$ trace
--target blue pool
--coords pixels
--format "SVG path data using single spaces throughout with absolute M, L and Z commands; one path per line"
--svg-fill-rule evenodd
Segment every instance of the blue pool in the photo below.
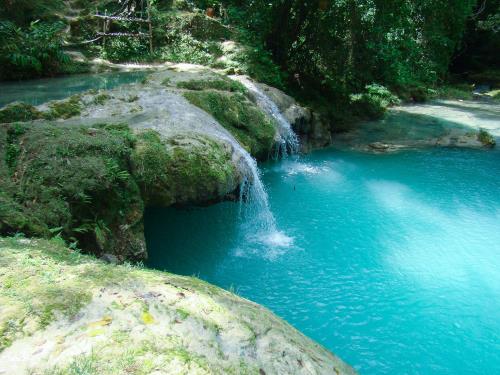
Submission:
M 291 239 L 272 247 L 252 240 L 237 203 L 225 203 L 206 208 L 151 210 L 147 213 L 146 228 L 150 257 L 149 264 L 157 268 L 199 277 L 266 306 L 300 330 L 340 356 L 363 374 L 500 374 L 500 151 L 441 149 L 437 148 L 380 155 L 328 149 L 303 157 L 263 165 L 263 174 L 279 229 Z

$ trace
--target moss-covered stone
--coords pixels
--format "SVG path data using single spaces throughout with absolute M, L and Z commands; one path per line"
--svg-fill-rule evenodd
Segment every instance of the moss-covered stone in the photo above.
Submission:
M 152 130 L 144 131 L 135 136 L 127 125 L 105 124 L 92 126 L 17 123 L 0 126 L 0 236 L 22 232 L 27 235 L 46 237 L 60 236 L 75 246 L 97 255 L 109 253 L 117 256 L 119 260 L 140 260 L 146 257 L 142 218 L 145 205 L 167 207 L 174 204 L 203 204 L 225 198 L 238 188 L 239 178 L 237 169 L 232 160 L 232 149 L 226 144 L 198 134 L 186 134 L 163 140 Z
M 485 147 L 493 147 L 496 145 L 496 141 L 495 139 L 490 133 L 483 129 L 480 129 L 477 136 L 478 141 L 482 143 Z
M 189 91 L 184 93 L 185 98 L 194 105 L 204 110 L 210 114 L 223 126 L 255 157 L 261 160 L 266 159 L 269 155 L 274 145 L 276 133 L 276 129 L 273 123 L 265 116 L 263 112 L 250 101 L 242 93 L 233 93 L 210 91 Z
M 43 117 L 43 113 L 35 108 L 34 106 L 21 102 L 17 102 L 7 106 L 0 110 L 0 123 L 5 123 L 22 122 L 35 120 Z
M 66 248 L 60 240 L 44 240 L 20 238 L 0 238 L 0 372 L 7 374 L 73 375 L 78 374 L 94 375 L 135 374 L 306 374 L 355 374 L 351 368 L 329 352 L 262 307 L 200 280 L 126 265 L 120 266 L 108 264 Z
M 148 205 L 167 206 L 174 204 L 188 204 L 205 203 L 211 200 L 222 199 L 237 185 L 236 180 L 237 171 L 231 159 L 231 151 L 225 145 L 207 137 L 199 135 L 180 136 L 164 141 L 153 131 L 140 132 L 132 157 L 133 173 L 141 188 L 144 197 Z
M 128 171 L 129 159 L 133 146 L 133 138 L 127 126 L 105 125 L 90 128 L 81 126 L 29 125 L 13 125 L 2 126 L 0 173 L 3 177 L 0 183 L 0 200 L 4 203 L 0 211 L 0 233 L 6 234 L 20 232 L 27 234 L 48 237 L 58 234 L 94 253 L 112 252 L 127 258 L 142 258 L 145 252 L 142 236 L 142 221 L 143 205 L 138 186 Z
M 230 79 L 226 77 L 221 76 L 214 79 L 209 79 L 203 80 L 199 79 L 195 79 L 188 81 L 183 81 L 178 83 L 177 86 L 179 88 L 198 91 L 209 90 L 209 89 L 222 91 L 237 92 L 244 94 L 247 94 L 247 89 L 239 82 Z
M 49 111 L 45 112 L 43 116 L 44 118 L 49 120 L 60 119 L 66 119 L 80 115 L 82 108 L 80 95 L 72 95 L 69 99 L 61 101 L 56 101 L 49 103 Z

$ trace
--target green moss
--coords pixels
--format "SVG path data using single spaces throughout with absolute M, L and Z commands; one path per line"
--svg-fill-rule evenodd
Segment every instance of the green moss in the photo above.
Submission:
M 43 114 L 45 118 L 49 120 L 60 119 L 66 119 L 80 115 L 82 107 L 80 99 L 80 95 L 73 95 L 68 99 L 64 101 L 57 101 L 49 103 L 49 111 Z
M 187 319 L 190 315 L 190 313 L 184 309 L 177 309 L 176 311 L 182 320 L 183 320 Z
M 0 351 L 8 346 L 16 339 L 48 326 L 57 319 L 61 317 L 72 319 L 84 307 L 91 302 L 92 295 L 91 288 L 105 287 L 114 283 L 122 283 L 133 278 L 132 273 L 135 269 L 117 271 L 115 266 L 107 265 L 92 258 L 70 250 L 65 245 L 55 241 L 34 240 L 7 238 L 0 238 L 0 303 L 4 306 L 10 306 L 0 314 Z M 87 272 L 90 268 L 94 272 Z M 114 275 L 111 279 L 110 274 Z
M 221 76 L 221 78 L 214 79 L 200 80 L 193 80 L 180 82 L 176 85 L 179 88 L 198 91 L 206 90 L 210 89 L 222 91 L 237 92 L 244 94 L 247 94 L 247 89 L 239 82 Z
M 216 196 L 224 196 L 227 192 L 228 188 L 234 184 L 236 169 L 232 163 L 230 150 L 225 149 L 224 145 L 206 137 L 192 134 L 187 137 L 180 137 L 163 142 L 156 132 L 146 131 L 138 135 L 138 140 L 132 156 L 133 173 L 141 188 L 144 198 L 149 205 L 169 206 L 174 203 L 180 204 L 187 203 L 204 203 Z
M 185 98 L 193 104 L 209 113 L 222 125 L 233 134 L 238 141 L 254 156 L 262 160 L 268 157 L 274 145 L 276 130 L 272 122 L 251 102 L 242 93 L 237 93 L 233 94 L 221 92 L 209 91 L 203 92 L 192 91 L 184 93 Z
M 172 82 L 171 78 L 167 77 L 162 81 L 162 85 L 166 86 L 170 86 Z
M 500 101 L 500 89 L 496 89 L 498 90 L 493 90 L 485 94 L 487 95 L 492 98 L 492 99 L 496 101 Z
M 82 245 L 87 250 L 97 253 L 105 251 L 120 253 L 139 245 L 134 242 L 133 233 L 142 216 L 143 205 L 138 186 L 128 172 L 129 159 L 134 140 L 127 126 L 119 125 L 102 125 L 91 128 L 80 126 L 26 125 L 20 130 L 14 123 L 4 129 L 6 134 L 1 148 L 3 164 L 1 170 L 4 177 L 0 183 L 0 200 L 6 203 L 0 210 L 0 234 L 23 232 L 30 235 L 49 237 L 59 233 L 67 240 Z M 124 224 L 129 229 L 124 233 L 121 228 Z
M 493 147 L 496 145 L 496 141 L 495 139 L 490 133 L 483 129 L 481 129 L 478 134 L 477 137 L 478 141 L 479 141 L 486 147 Z
M 20 102 L 16 102 L 5 107 L 0 111 L 0 123 L 4 123 L 23 122 L 39 119 L 43 117 L 43 113 L 38 110 L 33 106 L 25 103 Z
M 102 93 L 95 96 L 94 101 L 93 101 L 95 105 L 103 105 L 112 97 L 108 94 L 106 93 Z M 72 117 L 71 115 L 70 117 Z

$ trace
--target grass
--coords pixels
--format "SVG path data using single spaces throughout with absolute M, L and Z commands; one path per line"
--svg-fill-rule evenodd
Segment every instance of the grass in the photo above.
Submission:
M 247 89 L 239 82 L 230 79 L 225 77 L 215 79 L 199 80 L 194 80 L 179 82 L 177 85 L 178 88 L 197 91 L 209 90 L 213 90 L 233 92 L 238 92 L 243 94 L 247 94 Z

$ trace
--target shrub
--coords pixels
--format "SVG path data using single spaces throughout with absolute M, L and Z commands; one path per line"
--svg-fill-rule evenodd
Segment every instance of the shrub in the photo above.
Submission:
M 27 29 L 23 29 L 15 25 L 9 21 L 0 21 L 0 65 L 2 65 L 0 72 L 0 79 L 10 79 L 31 78 L 43 76 L 50 76 L 59 72 L 63 65 L 70 61 L 69 57 L 62 51 L 62 38 L 61 34 L 64 24 L 60 22 L 50 24 L 36 21 L 31 23 Z
M 390 105 L 394 105 L 400 102 L 398 98 L 394 95 L 384 86 L 376 84 L 372 84 L 365 87 L 365 93 L 350 95 L 351 103 L 354 107 L 355 113 L 363 118 L 374 119 L 378 119 L 384 116 L 386 110 Z

